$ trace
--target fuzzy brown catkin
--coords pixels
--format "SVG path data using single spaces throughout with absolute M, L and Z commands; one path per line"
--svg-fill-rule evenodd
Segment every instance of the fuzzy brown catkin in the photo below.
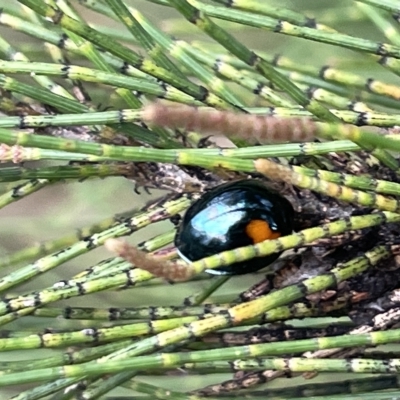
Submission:
M 105 248 L 134 265 L 149 272 L 155 276 L 164 278 L 171 281 L 185 281 L 190 279 L 194 274 L 190 264 L 169 261 L 158 259 L 153 256 L 142 251 L 129 244 L 125 241 L 121 239 L 109 238 L 105 243 Z
M 297 174 L 293 172 L 290 168 L 287 167 L 267 159 L 257 159 L 253 161 L 256 171 L 269 178 L 273 180 L 286 182 L 289 183 L 293 183 Z
M 189 131 L 196 131 L 202 134 L 218 134 L 245 139 L 251 144 L 258 143 L 262 144 L 267 143 L 285 142 L 289 141 L 294 142 L 303 142 L 312 140 L 315 136 L 315 126 L 312 120 L 300 118 L 282 118 L 267 116 L 247 114 L 240 114 L 229 111 L 222 111 L 210 109 L 201 109 L 194 107 L 183 105 L 166 105 L 159 103 L 151 103 L 143 108 L 142 114 L 142 118 L 145 123 L 174 129 L 179 128 Z

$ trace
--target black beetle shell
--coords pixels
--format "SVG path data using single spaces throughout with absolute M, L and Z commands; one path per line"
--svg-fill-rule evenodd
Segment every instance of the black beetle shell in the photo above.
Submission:
M 270 228 L 284 236 L 292 233 L 294 212 L 292 206 L 288 200 L 268 188 L 258 180 L 248 179 L 224 184 L 213 189 L 206 193 L 187 210 L 175 236 L 175 245 L 180 256 L 187 261 L 193 261 L 225 251 L 248 245 L 254 244 L 253 240 L 246 235 L 246 226 L 253 220 L 262 220 L 267 222 Z M 281 254 L 275 253 L 264 257 L 259 257 L 248 261 L 235 263 L 229 266 L 207 270 L 209 274 L 224 275 L 238 275 L 256 271 L 266 266 L 276 260 Z

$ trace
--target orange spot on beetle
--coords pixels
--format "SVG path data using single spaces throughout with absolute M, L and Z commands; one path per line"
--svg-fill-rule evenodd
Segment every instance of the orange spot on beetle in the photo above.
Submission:
M 250 237 L 253 241 L 253 243 L 257 243 L 261 242 L 265 240 L 270 240 L 279 238 L 282 235 L 276 231 L 272 231 L 267 221 L 261 220 L 256 219 L 251 221 L 250 221 L 246 227 L 245 231 L 248 237 Z

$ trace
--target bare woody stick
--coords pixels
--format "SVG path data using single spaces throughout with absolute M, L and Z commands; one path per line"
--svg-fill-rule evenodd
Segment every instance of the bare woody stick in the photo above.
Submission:
M 312 120 L 305 118 L 290 118 L 286 119 L 267 116 L 247 114 L 240 114 L 229 111 L 221 111 L 213 109 L 204 109 L 183 105 L 166 105 L 159 102 L 148 104 L 143 109 L 142 114 L 142 118 L 145 123 L 175 129 L 179 128 L 189 131 L 196 131 L 202 134 L 219 134 L 231 137 L 245 139 L 251 144 L 259 143 L 294 142 L 303 142 L 313 140 L 316 134 L 316 127 Z

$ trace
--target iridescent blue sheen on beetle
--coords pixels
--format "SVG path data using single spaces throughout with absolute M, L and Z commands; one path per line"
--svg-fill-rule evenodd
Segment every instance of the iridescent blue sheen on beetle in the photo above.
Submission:
M 188 262 L 194 261 L 225 251 L 290 234 L 293 229 L 293 208 L 288 200 L 270 189 L 258 180 L 249 179 L 229 183 L 216 187 L 205 194 L 188 209 L 179 227 L 175 238 L 175 242 L 179 255 Z M 238 275 L 256 271 L 266 266 L 276 260 L 280 254 L 275 253 L 267 256 L 255 258 L 248 261 L 235 263 L 229 266 L 207 270 L 209 274 L 224 275 Z

